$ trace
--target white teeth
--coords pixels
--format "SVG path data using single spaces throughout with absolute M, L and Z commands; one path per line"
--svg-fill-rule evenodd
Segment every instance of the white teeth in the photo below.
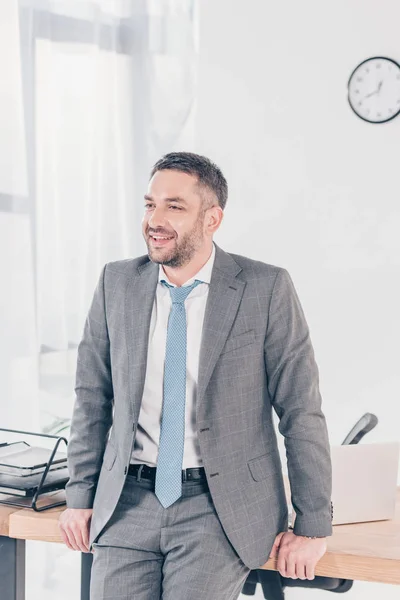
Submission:
M 169 238 L 160 236 L 151 236 L 155 239 L 171 239 L 173 238 Z

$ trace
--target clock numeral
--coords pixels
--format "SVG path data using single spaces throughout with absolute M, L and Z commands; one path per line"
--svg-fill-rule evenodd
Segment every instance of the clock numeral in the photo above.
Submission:
M 380 69 L 381 67 L 381 63 L 377 63 L 376 66 L 377 69 Z

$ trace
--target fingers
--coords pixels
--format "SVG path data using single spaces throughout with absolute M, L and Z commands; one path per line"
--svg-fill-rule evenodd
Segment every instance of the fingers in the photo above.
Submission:
M 306 578 L 313 579 L 314 569 L 314 564 L 310 561 L 306 562 L 297 556 L 295 552 L 288 550 L 287 546 L 279 547 L 279 551 L 277 563 L 277 569 L 282 577 L 305 580 Z
M 277 566 L 278 570 L 282 576 L 294 579 L 309 580 L 315 579 L 315 564 L 310 561 L 305 562 L 297 560 L 293 555 L 280 551 L 280 556 L 278 556 L 278 561 Z
M 287 533 L 280 543 L 278 550 L 277 565 L 277 569 L 282 576 L 294 579 L 309 580 L 315 579 L 315 569 L 318 562 L 326 550 L 326 540 L 311 541 L 304 540 L 302 536 L 295 536 L 291 533 Z M 274 556 L 277 539 L 276 539 L 272 551 Z
M 87 524 L 82 530 L 82 541 L 83 545 L 85 548 L 85 552 L 89 552 L 89 524 Z
M 277 542 L 275 541 L 271 549 L 269 557 L 274 559 L 278 552 L 279 544 L 275 543 Z
M 303 580 L 307 579 L 306 578 L 306 568 L 304 563 L 303 562 L 299 563 L 298 561 L 295 566 L 295 572 L 296 578 Z
M 289 577 L 294 579 L 297 578 L 296 571 L 296 559 L 293 555 L 293 554 L 289 553 L 286 557 L 286 577 Z
M 282 576 L 288 578 L 306 580 L 306 567 L 304 563 L 296 561 L 296 558 L 290 555 L 283 557 L 279 560 L 278 558 L 278 569 L 281 575 Z
M 74 549 L 69 540 L 69 538 L 67 534 L 61 526 L 59 528 L 64 543 L 70 550 L 74 550 Z
M 309 561 L 305 563 L 298 561 L 292 556 L 281 550 L 278 556 L 277 568 L 281 576 L 294 579 L 309 580 L 315 579 L 315 564 Z
M 310 580 L 313 580 L 315 577 L 315 567 L 314 563 L 310 562 L 307 562 L 305 566 L 306 578 Z
M 62 531 L 64 534 L 64 540 L 66 537 L 66 544 L 70 550 L 82 551 L 79 544 L 79 537 L 78 533 L 75 527 L 71 524 L 69 524 L 63 528 Z
M 63 540 L 69 549 L 84 552 L 89 552 L 89 521 L 85 518 L 69 518 L 69 514 L 64 514 L 60 517 L 59 524 L 59 529 Z
M 281 576 L 286 577 L 286 559 L 285 552 L 280 549 L 278 555 L 277 565 L 277 569 L 281 575 Z
M 276 537 L 275 542 L 277 545 L 278 546 L 280 545 L 283 535 L 284 537 L 285 532 L 280 532 Z
M 82 552 L 86 552 L 88 551 L 88 547 L 84 544 L 83 539 L 83 529 L 87 527 L 86 526 L 85 524 L 80 524 L 76 523 L 71 525 L 71 530 L 75 540 L 75 549 L 80 551 Z
M 275 558 L 275 555 L 276 557 L 280 545 L 281 539 L 284 533 L 285 532 L 282 532 L 278 534 L 275 539 L 272 547 L 270 553 L 269 557 L 271 558 Z

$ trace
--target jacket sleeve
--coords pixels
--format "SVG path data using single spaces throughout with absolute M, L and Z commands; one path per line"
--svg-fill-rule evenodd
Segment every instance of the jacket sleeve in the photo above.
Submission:
M 78 348 L 75 392 L 76 396 L 71 425 L 67 454 L 70 479 L 66 487 L 67 508 L 92 508 L 107 438 L 112 422 L 113 392 L 110 358 L 110 346 L 105 313 L 105 296 L 104 289 L 106 268 L 105 264 L 99 279 L 84 327 L 83 336 Z
M 329 441 L 327 427 L 324 415 L 321 409 L 321 397 L 319 389 L 319 376 L 308 328 L 300 302 L 289 274 L 285 269 L 279 269 L 275 281 L 269 309 L 269 318 L 265 344 L 265 358 L 269 393 L 273 407 L 279 418 L 279 431 L 284 436 L 292 503 L 296 516 L 293 531 L 298 535 L 322 537 L 332 535 L 332 506 L 331 502 L 332 480 L 332 472 Z

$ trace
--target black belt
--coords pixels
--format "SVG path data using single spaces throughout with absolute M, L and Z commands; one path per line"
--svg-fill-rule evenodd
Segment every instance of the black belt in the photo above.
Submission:
M 141 479 L 146 479 L 155 482 L 156 474 L 156 467 L 150 467 L 146 465 L 142 464 L 130 464 L 128 470 L 128 474 L 131 475 L 136 476 L 138 481 Z M 189 468 L 182 470 L 182 482 L 189 481 L 206 481 L 206 477 L 204 467 L 200 467 L 196 468 Z

